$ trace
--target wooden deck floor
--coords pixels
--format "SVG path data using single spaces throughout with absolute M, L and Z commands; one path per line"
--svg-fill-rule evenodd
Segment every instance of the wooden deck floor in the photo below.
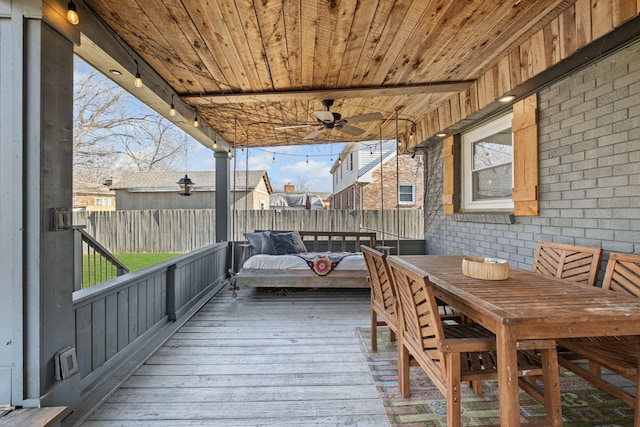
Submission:
M 245 287 L 234 300 L 226 289 L 215 297 L 186 324 L 82 425 L 87 426 L 243 426 L 310 425 L 389 426 L 383 406 L 358 343 L 354 328 L 369 326 L 369 290 L 303 290 L 281 295 Z

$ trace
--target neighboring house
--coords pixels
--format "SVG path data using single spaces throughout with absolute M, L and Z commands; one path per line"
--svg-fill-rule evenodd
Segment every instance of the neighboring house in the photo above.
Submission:
M 73 184 L 73 209 L 77 211 L 111 211 L 116 210 L 116 199 L 114 191 L 110 189 L 107 185 L 99 183 L 75 182 Z
M 322 196 L 309 192 L 295 192 L 295 188 L 293 184 L 286 184 L 283 192 L 275 192 L 270 195 L 270 208 L 280 210 L 320 210 L 325 209 L 325 205 Z
M 178 195 L 179 190 L 178 181 L 184 177 L 185 173 L 172 171 L 173 172 L 139 172 L 126 175 L 111 187 L 115 192 L 117 210 L 168 209 L 210 209 L 215 208 L 215 171 L 190 171 L 185 174 L 195 183 L 190 197 Z M 234 179 L 232 175 L 230 179 L 231 191 L 231 199 L 235 201 L 235 209 L 245 210 L 269 209 L 269 196 L 272 191 L 271 185 L 266 171 L 237 171 Z
M 348 144 L 342 152 L 331 170 L 334 190 L 332 205 L 332 209 L 360 209 L 364 210 L 387 209 L 417 209 L 423 207 L 424 193 L 424 170 L 423 157 L 419 155 L 397 155 L 395 139 L 381 143 L 373 141 Z

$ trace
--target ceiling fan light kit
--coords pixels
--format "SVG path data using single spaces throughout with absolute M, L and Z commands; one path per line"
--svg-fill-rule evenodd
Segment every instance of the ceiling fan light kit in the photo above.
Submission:
M 287 126 L 276 127 L 275 130 L 291 129 L 295 128 L 310 127 L 319 125 L 320 127 L 305 136 L 304 140 L 312 139 L 316 137 L 326 130 L 335 129 L 353 136 L 361 135 L 366 130 L 350 125 L 354 123 L 360 123 L 381 120 L 384 118 L 380 112 L 363 114 L 346 118 L 342 118 L 341 114 L 330 110 L 334 102 L 332 99 L 322 100 L 322 104 L 327 110 L 315 111 L 314 112 L 318 124 L 302 124 Z

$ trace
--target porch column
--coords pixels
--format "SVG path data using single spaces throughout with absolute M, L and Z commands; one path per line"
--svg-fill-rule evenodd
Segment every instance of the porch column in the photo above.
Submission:
M 230 179 L 230 159 L 227 152 L 218 152 L 214 152 L 215 158 L 215 238 L 217 242 L 226 241 L 232 238 L 230 231 L 230 208 L 231 204 Z
M 0 295 L 0 404 L 20 405 L 27 407 L 60 405 L 73 406 L 80 400 L 79 374 L 64 380 L 55 380 L 54 356 L 58 351 L 75 345 L 75 324 L 72 300 L 73 284 L 73 233 L 70 220 L 72 200 L 73 59 L 73 44 L 66 29 L 62 6 L 35 0 L 0 1 L 0 49 L 3 58 L 0 64 L 0 239 Z M 55 207 L 58 231 L 53 231 L 51 218 Z

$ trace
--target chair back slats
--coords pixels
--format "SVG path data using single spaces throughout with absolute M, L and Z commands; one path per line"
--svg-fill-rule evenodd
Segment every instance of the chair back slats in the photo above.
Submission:
M 372 296 L 372 301 L 377 307 L 382 309 L 390 315 L 396 318 L 396 294 L 393 282 L 387 264 L 385 260 L 386 256 L 382 253 L 365 245 L 361 245 L 360 248 L 365 259 L 365 263 L 368 271 Z
M 635 296 L 640 296 L 640 255 L 616 253 L 611 253 L 608 262 L 602 286 L 603 288 L 626 293 Z
M 432 361 L 427 361 L 435 371 L 445 372 L 444 357 L 437 347 L 438 341 L 444 338 L 444 334 L 435 299 L 428 277 L 420 270 L 400 259 L 394 257 L 387 260 L 390 269 L 394 278 L 400 302 L 400 322 L 401 334 L 404 340 L 422 350 Z M 419 352 L 411 353 L 416 357 L 421 357 Z
M 602 257 L 602 249 L 589 247 L 554 243 L 548 242 L 540 242 L 537 248 L 533 264 L 533 271 L 540 274 L 557 277 L 566 280 L 590 286 L 595 286 Z

